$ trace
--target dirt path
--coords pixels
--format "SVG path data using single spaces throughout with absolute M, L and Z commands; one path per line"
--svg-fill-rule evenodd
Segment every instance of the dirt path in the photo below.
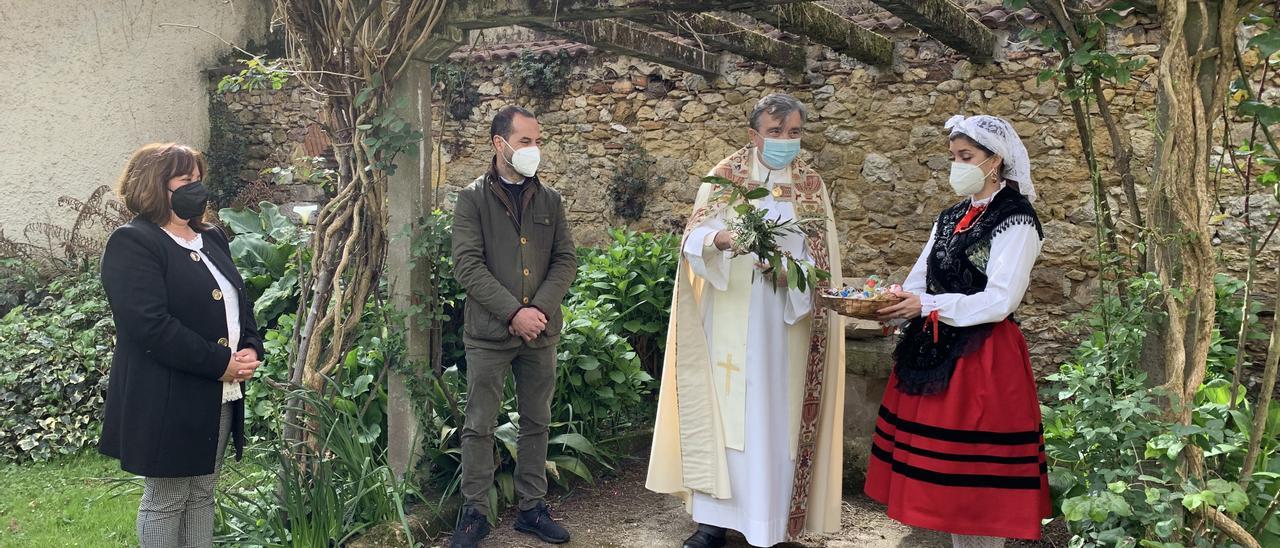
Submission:
M 568 548 L 677 548 L 696 526 L 675 498 L 644 490 L 645 462 L 634 461 L 623 464 L 621 475 L 601 481 L 595 486 L 580 488 L 552 499 L 553 513 L 573 535 L 573 541 L 562 546 Z M 843 529 L 838 534 L 806 536 L 801 542 L 780 545 L 776 548 L 947 548 L 951 546 L 949 535 L 903 525 L 886 517 L 882 507 L 859 493 L 847 493 L 842 514 Z M 499 525 L 482 545 L 486 548 L 542 548 L 553 546 L 512 530 L 515 512 L 510 510 L 503 514 Z M 1009 543 L 1009 548 L 1045 548 L 1065 546 L 1065 540 L 1057 530 L 1046 536 L 1057 540 L 1037 543 L 1021 542 Z M 749 546 L 739 534 L 731 533 L 728 548 L 744 548 Z M 439 539 L 437 543 L 446 544 L 448 539 Z

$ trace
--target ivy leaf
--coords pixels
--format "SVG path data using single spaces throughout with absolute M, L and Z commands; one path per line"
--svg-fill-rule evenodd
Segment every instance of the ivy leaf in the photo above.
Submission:
M 1211 491 L 1207 490 L 1203 490 L 1196 493 L 1189 493 L 1185 495 L 1182 500 L 1183 506 L 1189 510 L 1196 510 L 1206 504 L 1213 506 L 1217 506 L 1217 495 Z
M 1271 57 L 1275 52 L 1280 51 L 1280 30 L 1276 27 L 1272 27 L 1264 32 L 1255 36 L 1248 41 L 1247 46 L 1258 49 L 1263 59 Z
M 1237 109 L 1238 113 L 1245 116 L 1255 116 L 1261 124 L 1269 126 L 1280 122 L 1280 107 L 1273 106 L 1254 100 L 1249 100 L 1241 103 Z
M 1249 505 L 1249 499 L 1247 495 L 1236 486 L 1237 488 L 1226 494 L 1224 504 L 1228 513 L 1237 513 L 1242 511 Z
M 1064 500 L 1061 507 L 1065 518 L 1068 522 L 1079 521 L 1083 521 L 1086 517 L 1087 513 L 1088 500 L 1087 496 L 1078 496 Z
M 1123 21 L 1123 17 L 1113 9 L 1109 9 L 1101 12 L 1097 16 L 1099 20 L 1110 25 L 1118 25 Z
M 1082 66 L 1089 64 L 1094 58 L 1094 54 L 1089 46 L 1085 46 L 1075 52 L 1072 56 L 1072 62 L 1077 65 Z
M 373 92 L 373 88 L 369 87 L 361 90 L 357 95 L 355 101 L 355 105 L 358 107 L 362 106 L 369 101 Z

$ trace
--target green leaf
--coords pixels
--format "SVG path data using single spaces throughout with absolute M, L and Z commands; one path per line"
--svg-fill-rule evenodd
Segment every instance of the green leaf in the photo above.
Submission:
M 260 217 L 256 212 L 248 209 L 237 210 L 229 208 L 225 208 L 218 211 L 219 217 L 234 234 L 257 234 L 261 233 L 263 229 Z
M 295 305 L 298 294 L 298 274 L 296 270 L 291 269 L 265 289 L 254 304 L 255 317 L 260 325 L 267 325 L 271 319 L 277 318 Z
M 517 455 L 518 429 L 516 424 L 511 422 L 506 422 L 498 427 L 494 432 L 494 437 L 499 440 L 506 449 L 508 454 L 515 458 Z
M 1280 51 L 1280 29 L 1274 26 L 1248 40 L 1247 46 L 1251 48 L 1257 48 L 1262 58 L 1266 59 L 1272 56 L 1275 52 Z
M 1071 59 L 1073 63 L 1080 66 L 1084 66 L 1090 63 L 1095 58 L 1093 53 L 1087 46 L 1074 52 Z
M 769 195 L 769 191 L 765 188 L 759 187 L 748 191 L 744 195 L 744 197 L 749 200 L 754 200 L 761 199 Z
M 1197 493 L 1189 493 L 1184 495 L 1182 499 L 1183 506 L 1189 510 L 1197 510 L 1201 506 L 1206 504 L 1210 506 L 1217 506 L 1217 495 L 1211 491 L 1207 490 L 1203 490 Z
M 574 433 L 564 433 L 556 436 L 547 441 L 549 445 L 562 445 L 567 446 L 581 453 L 600 459 L 601 457 L 594 445 L 585 437 L 580 434 Z
M 366 373 L 357 377 L 352 386 L 352 393 L 356 395 L 362 394 L 367 390 L 374 379 L 374 375 Z
M 1113 10 L 1110 9 L 1104 10 L 1097 15 L 1099 20 L 1110 25 L 1118 25 L 1122 23 L 1123 17 L 1118 13 Z
M 514 480 L 512 473 L 508 472 L 502 472 L 495 475 L 495 482 L 503 500 L 510 501 L 515 501 Z
M 1063 500 L 1061 506 L 1064 517 L 1068 522 L 1082 521 L 1087 517 L 1088 505 L 1088 500 L 1087 496 L 1078 496 Z
M 578 458 L 566 455 L 557 455 L 550 459 L 556 464 L 558 468 L 569 472 L 590 483 L 594 484 L 594 480 L 588 467 Z
M 1209 480 L 1206 485 L 1207 489 L 1218 494 L 1225 494 L 1232 491 L 1235 488 L 1239 488 L 1236 484 L 1217 478 Z
M 580 369 L 587 371 L 592 371 L 597 369 L 600 365 L 599 359 L 593 356 L 587 355 L 579 357 L 576 361 L 576 366 Z
M 1243 116 L 1251 116 L 1256 117 L 1261 124 L 1269 126 L 1280 122 L 1280 107 L 1269 105 L 1256 100 L 1243 101 L 1237 108 L 1237 112 Z
M 1224 504 L 1228 513 L 1239 513 L 1249 506 L 1249 497 L 1236 484 L 1232 484 L 1234 488 L 1226 494 Z
M 270 238 L 278 242 L 283 242 L 291 240 L 296 232 L 296 228 L 291 220 L 286 216 L 280 212 L 278 206 L 270 202 L 263 201 L 259 204 L 260 210 L 261 224 Z

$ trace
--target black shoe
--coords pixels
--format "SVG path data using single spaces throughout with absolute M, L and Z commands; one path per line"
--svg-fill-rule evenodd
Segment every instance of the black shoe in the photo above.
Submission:
M 491 533 L 491 527 L 486 516 L 474 508 L 468 507 L 463 510 L 449 544 L 449 548 L 474 548 L 478 546 L 479 542 Z
M 724 546 L 726 541 L 724 528 L 700 524 L 697 531 L 683 542 L 682 548 L 720 548 Z
M 536 536 L 544 542 L 554 544 L 562 544 L 570 541 L 570 535 L 568 531 L 552 519 L 544 502 L 539 502 L 535 507 L 529 510 L 519 511 L 513 528 L 517 531 Z

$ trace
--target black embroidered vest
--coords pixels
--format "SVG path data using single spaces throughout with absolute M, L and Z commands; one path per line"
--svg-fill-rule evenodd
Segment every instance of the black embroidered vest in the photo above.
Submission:
M 987 208 L 973 221 L 968 230 L 957 234 L 956 226 L 969 209 L 970 200 L 966 200 L 943 211 L 937 219 L 935 241 L 927 259 L 926 292 L 935 295 L 949 293 L 971 295 L 984 291 L 987 282 L 986 269 L 993 238 L 1014 225 L 1033 225 L 1042 239 L 1043 230 L 1034 210 L 1027 198 L 1011 188 L 997 193 Z M 957 327 L 938 322 L 935 328 L 926 316 L 909 321 L 894 353 L 897 390 L 910 395 L 938 394 L 947 388 L 958 359 L 981 346 L 995 324 Z

